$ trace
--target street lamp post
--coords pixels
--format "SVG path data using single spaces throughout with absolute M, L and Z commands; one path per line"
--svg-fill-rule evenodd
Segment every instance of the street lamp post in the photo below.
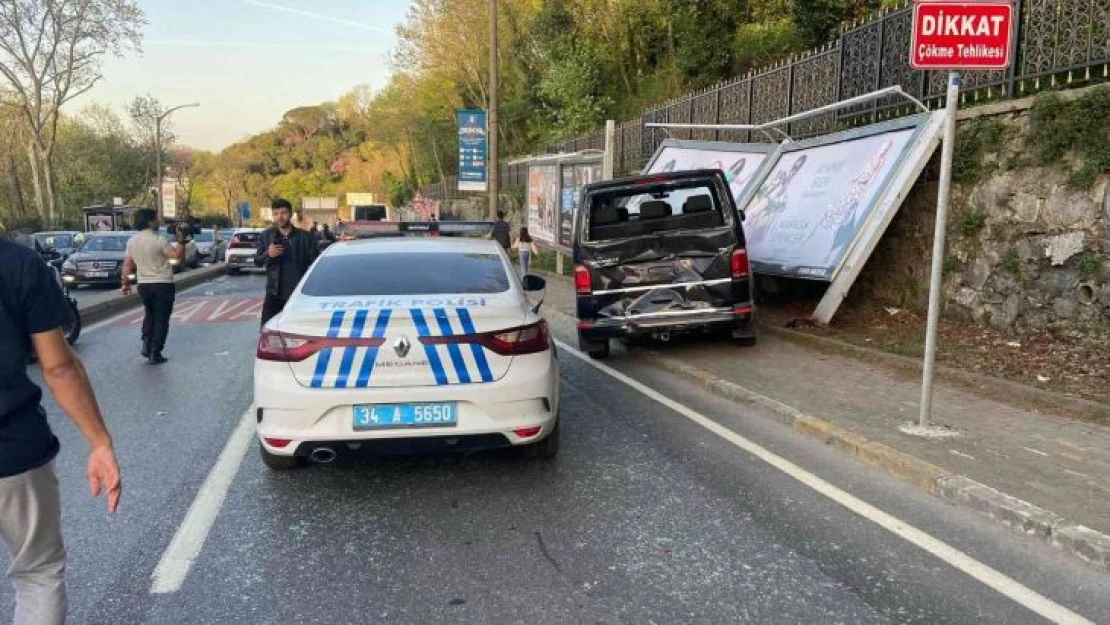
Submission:
M 156 160 L 157 182 L 158 214 L 160 219 L 164 219 L 163 177 L 164 173 L 162 163 L 162 133 L 161 129 L 162 123 L 171 113 L 184 108 L 199 107 L 200 103 L 190 103 L 171 108 L 164 112 L 156 118 Z
M 498 0 L 490 0 L 490 40 L 489 63 L 490 79 L 488 131 L 487 180 L 488 178 L 490 221 L 496 219 L 498 209 L 499 179 L 498 125 L 499 121 L 499 67 L 498 44 Z

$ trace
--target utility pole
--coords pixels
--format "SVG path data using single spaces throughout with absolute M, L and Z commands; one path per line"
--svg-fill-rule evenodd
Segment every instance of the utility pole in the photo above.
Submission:
M 192 103 L 174 107 L 157 116 L 156 121 L 156 137 L 155 135 L 157 184 L 158 210 L 157 210 L 160 220 L 164 219 L 163 177 L 164 173 L 162 161 L 162 123 L 171 113 L 184 108 L 199 107 L 200 103 Z
M 489 59 L 490 73 L 490 95 L 487 136 L 488 146 L 487 172 L 489 195 L 489 216 L 491 221 L 495 219 L 498 211 L 499 177 L 498 136 L 499 74 L 498 41 L 498 0 L 490 0 L 490 55 Z

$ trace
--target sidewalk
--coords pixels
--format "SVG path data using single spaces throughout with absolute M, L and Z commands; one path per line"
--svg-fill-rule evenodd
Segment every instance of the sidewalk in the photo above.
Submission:
M 634 351 L 660 366 L 690 378 L 731 399 L 772 405 L 793 428 L 824 439 L 861 459 L 961 505 L 970 506 L 1024 532 L 1037 534 L 1103 568 L 1110 566 L 1110 428 L 1032 410 L 1007 397 L 985 397 L 938 381 L 934 398 L 934 422 L 959 431 L 957 438 L 929 439 L 904 434 L 898 427 L 917 419 L 920 394 L 920 378 L 873 362 L 822 352 L 763 331 L 756 348 L 745 349 L 707 339 L 676 342 Z M 574 316 L 573 286 L 566 278 L 549 276 L 545 310 Z

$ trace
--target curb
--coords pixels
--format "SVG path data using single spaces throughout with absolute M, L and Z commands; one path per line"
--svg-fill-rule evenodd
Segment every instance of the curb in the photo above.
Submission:
M 954 504 L 983 514 L 1023 534 L 1035 536 L 1101 569 L 1110 570 L 1110 537 L 1088 527 L 1074 523 L 1059 515 L 884 444 L 873 441 L 821 418 L 806 414 L 793 407 L 729 381 L 682 361 L 667 357 L 653 350 L 640 348 L 635 353 L 640 359 L 685 378 L 725 399 L 768 409 L 777 420 L 798 432 L 821 440 L 849 454 L 862 463 L 872 466 Z M 560 310 L 550 309 L 548 314 L 557 315 L 574 327 L 575 318 Z
M 141 305 L 141 301 L 137 293 L 133 292 L 129 295 L 119 295 L 115 298 L 87 306 L 79 309 L 83 325 L 90 325 L 111 317 L 119 313 Z M 186 272 L 181 278 L 176 278 L 174 283 L 177 289 L 188 288 L 205 282 L 217 276 L 227 274 L 227 268 L 225 264 L 221 263 Z

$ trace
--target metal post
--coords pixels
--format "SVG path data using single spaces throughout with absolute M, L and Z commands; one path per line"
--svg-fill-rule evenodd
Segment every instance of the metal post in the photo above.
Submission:
M 163 184 L 162 149 L 161 142 L 161 126 L 164 116 L 160 116 L 156 118 L 156 178 L 158 210 L 159 222 L 165 219 L 164 211 Z
M 950 197 L 954 148 L 956 132 L 960 79 L 959 73 L 952 70 L 949 74 L 939 182 L 931 270 L 922 389 L 920 405 L 919 427 L 929 428 L 932 410 L 934 367 L 937 345 L 937 331 L 942 293 L 943 258 L 945 252 L 946 216 Z
M 616 150 L 616 128 L 614 120 L 607 120 L 605 125 L 604 146 L 604 153 L 602 167 L 602 180 L 612 180 L 614 177 Z
M 487 164 L 489 195 L 489 216 L 491 220 L 495 219 L 498 211 L 499 176 L 498 145 L 498 106 L 499 100 L 498 35 L 498 5 L 497 0 L 490 0 L 489 6 L 490 14 L 490 53 L 489 57 L 490 87 L 488 142 L 488 160 Z

